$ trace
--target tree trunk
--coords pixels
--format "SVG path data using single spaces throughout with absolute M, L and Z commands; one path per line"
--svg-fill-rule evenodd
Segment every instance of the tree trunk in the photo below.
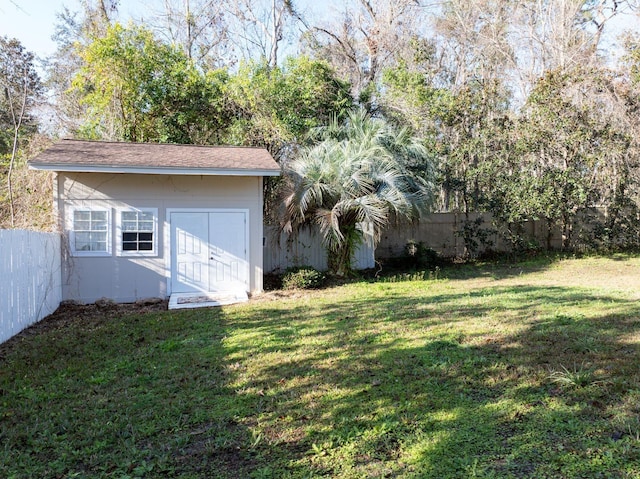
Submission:
M 7 180 L 7 184 L 9 193 L 11 220 L 11 226 L 15 228 L 15 209 L 13 193 L 12 174 L 14 168 L 17 152 L 19 133 L 25 113 L 28 93 L 28 73 L 25 67 L 24 74 L 24 83 L 22 103 L 19 114 L 16 117 L 16 113 L 11 93 L 9 88 L 4 89 L 9 101 L 10 110 L 14 131 L 12 150 Z
M 7 178 L 7 183 L 9 195 L 10 210 L 11 218 L 11 224 L 12 228 L 15 227 L 15 211 L 12 180 L 12 175 L 17 154 L 18 135 L 19 125 L 14 126 L 14 134 L 12 151 Z
M 352 272 L 352 261 L 353 255 L 362 238 L 355 225 L 340 228 L 344 236 L 342 243 L 334 250 L 327 249 L 328 259 L 328 266 L 330 271 L 340 277 L 349 276 Z

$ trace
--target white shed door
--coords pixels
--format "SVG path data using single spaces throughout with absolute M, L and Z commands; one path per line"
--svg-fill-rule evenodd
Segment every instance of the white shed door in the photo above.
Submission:
M 228 291 L 238 290 L 249 291 L 249 273 L 247 219 L 247 211 L 235 211 L 229 210 L 213 211 L 172 212 L 170 216 L 171 228 L 171 264 L 172 293 Z

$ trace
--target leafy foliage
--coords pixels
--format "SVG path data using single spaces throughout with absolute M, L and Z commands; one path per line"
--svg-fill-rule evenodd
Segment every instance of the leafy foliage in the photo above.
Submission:
M 336 121 L 316 132 L 319 142 L 304 149 L 299 157 L 289 164 L 285 172 L 287 182 L 284 191 L 281 224 L 285 231 L 294 232 L 305 226 L 317 226 L 329 253 L 330 269 L 342 276 L 351 271 L 351 260 L 356 246 L 362 242 L 365 228 L 372 228 L 373 238 L 378 238 L 382 230 L 388 223 L 391 217 L 415 217 L 425 206 L 431 193 L 431 186 L 426 179 L 413 176 L 404 163 L 410 161 L 421 161 L 427 164 L 430 160 L 427 152 L 417 139 L 411 136 L 406 129 L 396 130 L 384 121 L 372 118 L 362 110 L 351 113 L 347 121 L 343 123 Z
M 34 55 L 25 49 L 18 40 L 0 36 L 0 177 L 3 181 L 0 187 L 0 226 L 23 226 L 22 222 L 17 222 L 16 218 L 23 215 L 23 207 L 37 206 L 38 201 L 31 201 L 31 195 L 21 189 L 22 181 L 16 185 L 16 170 L 19 166 L 24 171 L 25 159 L 23 155 L 31 140 L 36 134 L 38 129 L 35 112 L 42 100 L 44 89 L 34 64 Z M 45 184 L 44 190 L 48 191 Z
M 237 73 L 230 78 L 227 90 L 228 99 L 233 110 L 233 118 L 227 139 L 229 143 L 241 145 L 266 147 L 277 159 L 281 159 L 292 145 L 302 142 L 311 129 L 327 124 L 332 118 L 344 118 L 352 105 L 348 84 L 336 78 L 332 70 L 326 63 L 302 56 L 287 58 L 282 66 L 272 68 L 263 62 L 244 63 Z
M 73 81 L 73 89 L 81 93 L 81 101 L 87 108 L 88 119 L 80 131 L 81 136 L 89 138 L 137 141 L 207 144 L 220 138 L 220 132 L 227 124 L 222 99 L 222 89 L 227 80 L 226 73 L 213 71 L 204 76 L 181 51 L 156 40 L 151 31 L 139 26 L 116 24 L 108 27 L 105 36 L 96 38 L 80 52 L 84 65 Z
M 429 247 L 423 242 L 417 242 L 411 239 L 405 246 L 404 256 L 408 263 L 414 268 L 431 268 L 440 264 L 441 260 L 440 256 L 436 251 Z
M 634 215 L 634 209 L 621 198 L 637 198 L 637 178 L 633 172 L 637 167 L 638 142 L 630 135 L 632 119 L 624 91 L 620 91 L 610 73 L 606 70 L 578 69 L 571 72 L 549 72 L 536 86 L 514 130 L 515 136 L 508 151 L 494 169 L 494 193 L 489 201 L 489 206 L 497 218 L 504 223 L 520 222 L 528 218 L 545 219 L 550 227 L 561 226 L 565 248 L 574 245 L 573 227 L 577 216 L 586 214 L 591 208 L 605 204 L 609 207 L 609 215 L 605 222 L 612 229 L 611 244 L 616 242 L 614 231 L 629 214 Z
M 37 130 L 37 120 L 35 116 L 35 109 L 41 100 L 44 92 L 44 88 L 35 67 L 35 59 L 33 53 L 26 50 L 19 40 L 0 36 L 0 157 L 3 163 L 8 160 L 12 152 L 15 129 L 19 127 L 19 140 L 23 145 Z
M 314 129 L 343 121 L 355 105 L 416 138 L 424 150 L 414 158 L 404 146 L 396 153 L 406 171 L 433 184 L 433 208 L 466 214 L 467 227 L 460 232 L 469 252 L 477 248 L 478 233 L 469 219 L 472 212 L 489 213 L 515 249 L 530 247 L 524 225 L 529 219 L 545 220 L 549 233 L 546 247 L 550 247 L 551 230 L 562 229 L 564 248 L 614 249 L 640 246 L 640 93 L 640 42 L 636 33 L 626 35 L 624 55 L 613 69 L 603 63 L 604 27 L 635 5 L 636 1 L 575 0 L 553 6 L 548 2 L 503 2 L 492 0 L 453 0 L 434 4 L 411 0 L 350 0 L 341 4 L 344 14 L 318 21 L 309 18 L 297 2 L 166 1 L 162 16 L 148 11 L 150 30 L 141 23 L 118 24 L 118 0 L 88 0 L 80 2 L 80 14 L 64 8 L 55 34 L 59 49 L 46 65 L 48 86 L 54 94 L 53 126 L 48 126 L 47 134 L 100 139 L 202 144 L 227 144 L 265 147 L 286 167 L 302 149 L 326 139 L 308 134 Z M 16 40 L 2 39 L 0 74 L 5 95 L 0 95 L 0 156 L 12 150 L 11 110 L 6 98 L 21 99 L 17 87 L 25 77 L 29 85 L 16 153 L 22 156 L 38 126 L 34 107 L 42 88 L 33 67 L 34 59 Z M 270 179 L 265 182 L 266 219 L 273 222 L 283 181 Z M 297 40 L 305 55 L 281 59 L 284 45 Z M 334 236 L 333 243 L 347 237 L 358 242 L 358 228 Z
M 282 288 L 286 290 L 289 289 L 314 289 L 322 287 L 326 279 L 323 273 L 310 266 L 299 266 L 295 267 L 287 268 L 282 277 Z

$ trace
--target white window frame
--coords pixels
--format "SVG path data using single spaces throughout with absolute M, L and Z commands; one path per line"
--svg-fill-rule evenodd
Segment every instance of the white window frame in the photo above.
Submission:
M 123 208 L 118 208 L 116 212 L 116 232 L 117 238 L 116 242 L 117 256 L 128 257 L 158 257 L 158 208 L 144 208 L 125 207 Z M 125 251 L 123 248 L 123 227 L 122 214 L 126 212 L 149 213 L 153 216 L 153 228 L 151 232 L 152 234 L 152 250 L 129 250 Z
M 111 216 L 111 212 L 110 208 L 105 208 L 74 206 L 69 209 L 68 225 L 69 237 L 69 244 L 71 256 L 104 257 L 112 256 Z M 106 238 L 106 250 L 102 251 L 96 251 L 76 250 L 76 242 L 75 215 L 76 212 L 106 212 L 106 228 L 105 232 Z

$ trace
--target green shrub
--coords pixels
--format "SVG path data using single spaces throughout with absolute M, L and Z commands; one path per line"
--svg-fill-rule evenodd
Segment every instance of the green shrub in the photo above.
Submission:
M 428 268 L 438 265 L 440 260 L 440 256 L 438 252 L 428 247 L 422 242 L 416 242 L 412 240 L 405 245 L 405 257 L 407 261 L 411 266 L 421 268 L 427 267 Z
M 300 266 L 286 269 L 282 278 L 282 289 L 310 289 L 319 288 L 323 286 L 325 279 L 325 275 L 321 272 L 310 266 Z

